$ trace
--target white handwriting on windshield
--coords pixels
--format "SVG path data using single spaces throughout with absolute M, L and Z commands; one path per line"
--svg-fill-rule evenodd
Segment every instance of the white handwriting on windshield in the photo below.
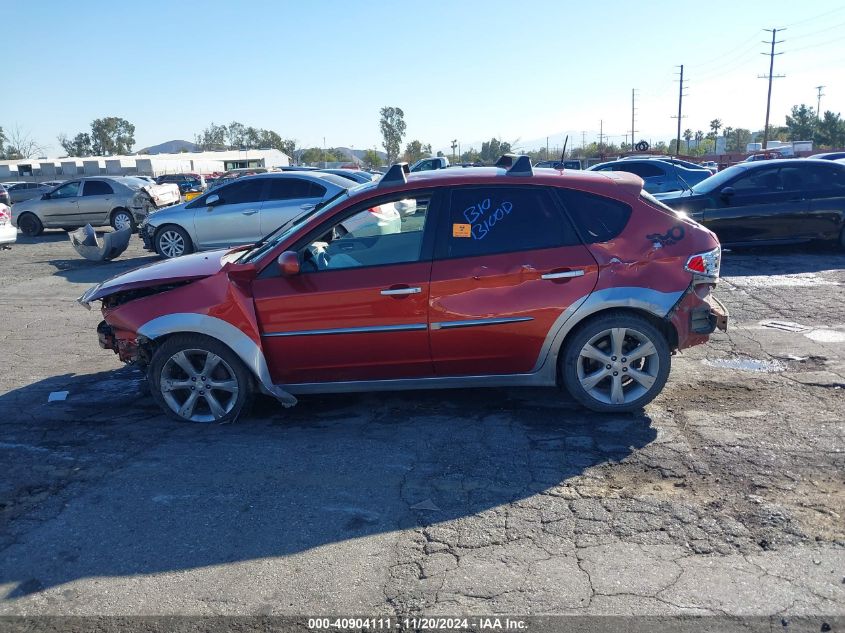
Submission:
M 494 210 L 490 199 L 486 198 L 480 202 L 465 209 L 463 213 L 465 218 L 472 226 L 472 237 L 476 240 L 482 240 L 489 234 L 494 226 L 500 222 L 511 213 L 513 206 L 511 202 L 503 201 Z

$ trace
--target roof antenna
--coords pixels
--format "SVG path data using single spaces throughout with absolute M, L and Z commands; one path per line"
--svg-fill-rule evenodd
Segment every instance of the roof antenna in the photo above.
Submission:
M 565 155 L 566 149 L 568 142 L 568 136 L 567 134 L 562 150 L 560 162 L 561 162 L 561 170 L 565 169 Z

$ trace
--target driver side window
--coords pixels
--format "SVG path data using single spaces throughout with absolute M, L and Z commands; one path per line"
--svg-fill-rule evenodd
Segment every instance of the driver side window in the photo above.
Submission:
M 80 183 L 79 181 L 64 184 L 49 196 L 54 199 L 59 198 L 63 198 L 76 197 L 78 194 Z
M 421 256 L 424 230 L 431 198 L 427 195 L 386 201 L 374 206 L 361 209 L 337 223 L 318 239 L 307 245 L 301 252 L 302 272 L 309 273 L 323 271 L 416 262 Z

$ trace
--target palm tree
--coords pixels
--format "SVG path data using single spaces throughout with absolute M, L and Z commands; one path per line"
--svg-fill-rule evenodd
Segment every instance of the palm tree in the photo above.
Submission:
M 710 128 L 714 135 L 714 140 L 718 135 L 719 129 L 723 128 L 722 127 L 722 123 L 720 119 L 715 119 L 710 122 Z
M 725 139 L 725 147 L 726 151 L 730 151 L 729 147 L 730 141 L 730 136 L 733 131 L 733 127 L 725 127 L 723 132 Z
M 686 129 L 683 134 L 683 138 L 686 140 L 687 146 L 687 152 L 689 155 L 690 147 L 690 142 L 693 136 L 691 129 Z

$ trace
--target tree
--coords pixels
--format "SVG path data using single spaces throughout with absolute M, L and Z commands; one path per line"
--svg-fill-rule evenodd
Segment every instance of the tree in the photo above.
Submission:
M 89 134 L 81 132 L 71 140 L 63 133 L 58 136 L 57 139 L 67 155 L 73 157 L 83 157 L 92 155 L 92 147 L 91 138 Z
M 727 151 L 732 152 L 745 152 L 748 144 L 751 142 L 752 136 L 750 130 L 742 128 L 736 128 L 726 146 Z
M 733 133 L 733 128 L 729 126 L 726 126 L 723 131 L 723 135 L 725 139 L 725 150 L 728 151 L 727 149 L 730 142 L 730 138 L 732 131 Z
M 409 163 L 413 163 L 427 155 L 424 151 L 422 143 L 416 139 L 406 145 L 404 160 Z
M 704 139 L 704 135 L 703 131 L 699 130 L 700 131 L 696 131 L 694 138 L 696 142 L 697 145 L 701 143 Z
M 683 138 L 685 139 L 687 146 L 687 153 L 689 153 L 690 149 L 690 141 L 692 140 L 693 136 L 691 129 L 686 129 L 683 134 Z
M 382 162 L 381 159 L 376 151 L 368 149 L 363 154 L 362 160 L 367 167 L 371 169 L 377 167 L 381 166 Z
M 718 118 L 711 121 L 709 125 L 712 132 L 713 138 L 715 144 L 715 140 L 718 136 L 719 129 L 722 127 L 722 122 Z
M 209 127 L 203 130 L 198 134 L 195 135 L 195 142 L 203 150 L 228 149 L 226 141 L 227 128 L 223 125 L 216 125 L 212 122 Z
M 393 164 L 396 160 L 399 154 L 402 140 L 404 136 L 406 128 L 406 124 L 404 120 L 404 113 L 402 109 L 397 107 L 382 107 L 380 111 L 380 127 L 383 138 L 383 146 L 387 154 L 387 160 L 388 164 Z
M 817 125 L 816 131 L 815 142 L 820 146 L 826 146 L 832 148 L 836 148 L 845 146 L 845 121 L 842 120 L 839 113 L 834 113 L 831 111 L 826 111 L 824 115 Z
M 0 147 L 2 147 L 2 158 L 10 160 L 27 158 L 31 158 L 44 153 L 45 148 L 36 142 L 29 133 L 23 130 L 16 125 L 12 131 L 4 131 L 0 128 Z
M 483 142 L 480 154 L 481 160 L 485 162 L 495 162 L 502 155 L 511 152 L 511 143 L 500 141 L 494 137 L 488 142 Z
M 817 122 L 817 117 L 814 109 L 804 104 L 792 106 L 791 112 L 791 116 L 786 115 L 786 124 L 791 140 L 809 140 L 813 138 L 814 133 Z
M 92 154 L 98 156 L 126 154 L 130 153 L 135 141 L 134 136 L 135 126 L 125 119 L 117 117 L 106 117 L 101 119 L 95 119 L 91 124 L 91 140 Z

